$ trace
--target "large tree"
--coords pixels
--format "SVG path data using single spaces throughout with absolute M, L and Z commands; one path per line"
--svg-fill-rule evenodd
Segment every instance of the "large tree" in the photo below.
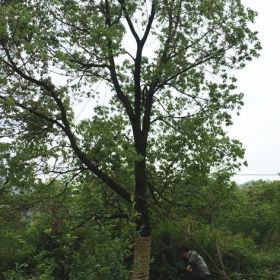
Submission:
M 83 172 L 88 172 L 104 191 L 122 203 L 135 209 L 136 226 L 141 238 L 140 247 L 136 246 L 135 254 L 141 258 L 141 241 L 146 247 L 145 253 L 149 254 L 151 227 L 149 211 L 152 206 L 152 198 L 158 202 L 175 192 L 179 177 L 189 185 L 194 176 L 199 179 L 213 171 L 224 170 L 231 173 L 239 164 L 238 157 L 242 157 L 242 150 L 237 140 L 230 140 L 224 131 L 225 126 L 231 124 L 231 111 L 239 110 L 242 103 L 242 94 L 236 92 L 236 81 L 233 70 L 240 69 L 258 53 L 260 46 L 255 32 L 251 31 L 249 23 L 253 23 L 256 13 L 243 6 L 239 0 L 171 0 L 136 1 L 132 0 L 47 0 L 21 1 L 1 1 L 0 12 L 0 88 L 1 137 L 11 143 L 10 157 L 22 163 L 14 173 L 20 183 L 24 184 L 26 167 L 38 173 L 37 180 L 72 172 L 74 177 Z M 80 101 L 87 105 L 88 117 L 79 121 L 79 113 L 75 108 Z M 147 268 L 144 277 L 148 278 Z

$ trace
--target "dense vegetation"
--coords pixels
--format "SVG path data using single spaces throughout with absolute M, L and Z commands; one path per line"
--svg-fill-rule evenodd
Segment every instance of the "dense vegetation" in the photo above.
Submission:
M 202 0 L 140 0 L 13 0 L 0 2 L 0 118 L 1 242 L 1 277 L 9 279 L 130 279 L 131 266 L 134 266 L 133 280 L 148 278 L 150 269 L 152 279 L 179 278 L 180 263 L 176 250 L 180 244 L 187 241 L 204 254 L 208 252 L 208 260 L 214 273 L 222 278 L 233 277 L 233 273 L 258 274 L 269 277 L 274 273 L 276 255 L 272 251 L 278 228 L 276 208 L 266 209 L 268 204 L 263 200 L 263 209 L 249 209 L 263 196 L 253 189 L 254 195 L 239 190 L 228 179 L 243 162 L 244 151 L 239 141 L 228 137 L 224 128 L 232 124 L 231 115 L 238 112 L 243 104 L 243 95 L 236 90 L 235 71 L 243 69 L 247 63 L 259 55 L 261 47 L 255 31 L 251 29 L 256 13 L 237 0 Z M 141 245 L 133 250 L 135 240 Z M 258 221 L 255 216 L 267 214 Z M 152 237 L 152 259 L 149 264 Z
M 66 187 L 57 180 L 51 188 L 47 185 L 29 185 L 24 188 L 18 189 L 7 182 L 1 181 L 0 236 L 0 279 L 30 279 L 50 280 L 55 279 L 130 279 L 131 249 L 135 235 L 133 213 L 122 211 L 123 215 L 107 215 L 112 203 L 100 194 L 97 187 L 92 185 L 85 174 L 82 179 L 72 182 Z M 279 279 L 280 241 L 280 182 L 256 181 L 242 188 L 237 187 L 234 183 L 225 182 L 223 177 L 215 180 L 211 179 L 202 186 L 193 189 L 184 194 L 184 205 L 172 205 L 167 202 L 155 208 L 152 217 L 152 223 L 157 225 L 153 235 L 151 279 L 180 279 L 182 265 L 177 249 L 183 244 L 188 244 L 204 256 L 216 279 Z

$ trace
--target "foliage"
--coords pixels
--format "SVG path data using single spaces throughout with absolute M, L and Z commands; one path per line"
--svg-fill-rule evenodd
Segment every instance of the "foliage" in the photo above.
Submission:
M 257 181 L 246 187 L 240 188 L 232 186 L 227 197 L 221 201 L 217 202 L 215 206 L 222 205 L 218 210 L 208 214 L 213 217 L 210 221 L 205 219 L 205 214 L 199 210 L 196 200 L 192 206 L 195 210 L 191 215 L 187 212 L 179 217 L 172 215 L 168 211 L 163 215 L 168 215 L 169 219 L 164 219 L 157 228 L 153 252 L 155 257 L 152 269 L 155 279 L 181 279 L 179 275 L 183 265 L 178 254 L 178 249 L 183 244 L 188 244 L 192 249 L 196 250 L 204 257 L 216 279 L 220 278 L 224 280 L 223 275 L 227 275 L 231 279 L 257 279 L 261 280 L 268 279 L 278 279 L 279 275 L 279 229 L 279 205 L 280 199 L 279 195 L 280 185 L 280 181 L 269 182 L 261 181 Z M 222 193 L 218 193 L 218 198 Z M 263 214 L 260 216 L 260 210 Z M 192 203 L 191 199 L 188 203 Z
M 136 235 L 134 225 L 134 211 L 119 204 L 121 212 L 112 217 L 112 211 L 117 208 L 112 204 L 117 202 L 112 196 L 106 197 L 98 185 L 90 181 L 91 177 L 85 171 L 69 183 L 67 176 L 61 181 L 34 184 L 24 188 L 21 192 L 16 190 L 14 180 L 11 186 L 8 181 L 2 181 L 1 212 L 1 248 L 0 252 L 2 279 L 90 279 L 129 279 L 131 246 Z M 152 213 L 152 222 L 154 226 L 151 271 L 151 279 L 180 279 L 183 266 L 178 251 L 181 244 L 187 244 L 200 253 L 205 259 L 215 277 L 219 278 L 223 272 L 232 279 L 256 279 L 260 280 L 277 279 L 279 272 L 279 194 L 280 183 L 259 181 L 240 189 L 228 179 L 230 174 L 217 174 L 209 178 L 203 178 L 205 185 L 190 185 L 182 192 L 168 194 L 167 199 L 155 204 Z
M 41 185 L 33 193 L 29 191 L 28 204 L 25 210 L 19 209 L 12 209 L 12 205 L 2 197 L 1 204 L 7 203 L 6 209 L 1 214 L 1 218 L 9 215 L 10 219 L 1 225 L 1 246 L 0 255 L 2 272 L 0 279 L 90 279 L 128 279 L 129 272 L 125 261 L 130 255 L 131 246 L 134 236 L 133 222 L 123 221 L 124 217 L 111 217 L 111 214 L 102 214 L 107 206 L 103 209 L 102 204 L 98 205 L 97 195 L 95 188 L 91 187 L 90 192 L 81 185 L 77 191 L 74 181 L 67 191 L 63 190 L 64 186 L 59 182 L 54 182 L 45 186 Z M 13 199 L 18 200 L 19 194 L 12 192 Z M 35 192 L 39 192 L 39 201 Z M 91 200 L 91 196 L 95 198 L 95 201 Z M 91 207 L 93 202 L 96 208 Z M 45 187 L 43 195 L 41 191 Z
M 162 209 L 183 219 L 184 212 L 180 205 L 185 205 L 185 211 L 202 224 L 211 222 L 214 226 L 223 220 L 220 212 L 233 190 L 228 178 L 241 165 L 244 152 L 239 141 L 228 137 L 223 128 L 232 124 L 231 114 L 241 109 L 243 94 L 237 92 L 234 71 L 245 67 L 246 63 L 259 56 L 260 46 L 256 32 L 249 27 L 257 14 L 237 1 L 156 0 L 150 1 L 118 0 L 83 1 L 77 0 L 45 0 L 23 1 L 13 0 L 0 2 L 0 132 L 1 142 L 0 179 L 2 196 L 1 213 L 4 225 L 1 229 L 6 242 L 18 222 L 18 237 L 13 236 L 14 245 L 22 248 L 21 252 L 8 253 L 5 246 L 3 256 L 9 255 L 7 264 L 2 264 L 7 277 L 40 277 L 44 279 L 84 278 L 84 274 L 103 279 L 128 277 L 128 270 L 123 259 L 130 255 L 132 239 L 139 235 L 147 238 L 157 231 L 158 223 L 163 214 Z M 91 104 L 87 116 L 82 119 L 76 108 L 80 104 Z M 28 260 L 15 267 L 11 260 L 22 258 Z M 108 262 L 117 267 L 113 272 Z M 83 257 L 90 254 L 86 261 L 81 261 Z M 265 226 L 260 224 L 256 231 Z

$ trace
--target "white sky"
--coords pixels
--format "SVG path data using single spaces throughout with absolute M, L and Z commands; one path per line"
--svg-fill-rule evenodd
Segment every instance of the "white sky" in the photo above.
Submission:
M 238 139 L 242 142 L 246 152 L 245 158 L 248 163 L 248 167 L 241 168 L 239 174 L 277 174 L 280 170 L 280 91 L 279 87 L 280 77 L 280 73 L 279 69 L 280 63 L 280 15 L 279 17 L 280 4 L 280 0 L 243 0 L 243 3 L 258 12 L 258 16 L 256 20 L 255 28 L 259 33 L 259 37 L 261 41 L 263 49 L 260 58 L 253 61 L 237 75 L 238 80 L 239 90 L 245 94 L 244 99 L 245 104 L 239 117 L 234 118 L 234 124 L 229 130 L 230 136 Z M 271 180 L 280 180 L 280 176 L 252 176 L 238 175 L 233 178 L 239 183 L 243 183 L 247 181 L 260 179 Z

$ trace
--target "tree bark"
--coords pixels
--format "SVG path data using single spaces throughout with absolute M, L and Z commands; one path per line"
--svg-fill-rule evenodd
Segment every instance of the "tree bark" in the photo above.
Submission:
M 147 188 L 146 169 L 145 158 L 135 163 L 135 209 L 139 216 L 136 222 L 138 233 L 139 231 L 140 236 L 136 239 L 134 249 L 133 273 L 132 280 L 149 280 L 149 266 L 150 262 L 151 242 L 151 231 L 149 215 L 147 199 Z
M 151 241 L 151 237 L 149 236 L 147 237 L 138 237 L 135 242 L 134 251 L 133 273 L 132 280 L 148 280 L 149 278 L 149 267 L 150 261 Z

